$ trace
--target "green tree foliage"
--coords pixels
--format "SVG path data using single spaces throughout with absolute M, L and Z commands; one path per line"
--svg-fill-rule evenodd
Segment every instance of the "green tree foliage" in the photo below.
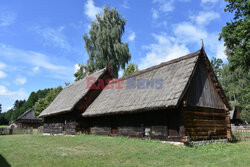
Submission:
M 79 64 L 80 67 L 78 71 L 77 69 L 77 71 L 74 75 L 75 77 L 75 81 L 77 81 L 85 77 L 87 74 L 86 75 L 87 70 L 87 66 L 83 64 Z
M 122 42 L 122 36 L 125 30 L 126 19 L 119 14 L 115 8 L 111 9 L 109 7 L 105 7 L 103 13 L 96 15 L 96 20 L 92 22 L 91 27 L 89 33 L 89 37 L 86 33 L 83 37 L 85 42 L 85 47 L 89 56 L 87 64 L 87 68 L 89 71 L 93 71 L 104 68 L 109 65 L 113 71 L 114 76 L 118 78 L 118 72 L 120 69 L 125 69 L 126 65 L 131 58 L 129 51 L 128 44 Z
M 43 98 L 41 98 L 37 101 L 33 107 L 35 111 L 35 114 L 38 115 L 45 109 L 50 105 L 50 104 L 62 90 L 63 88 L 60 86 L 54 89 L 51 89 L 47 95 Z
M 249 86 L 250 80 L 250 72 L 246 73 L 244 69 L 239 67 L 233 71 L 230 70 L 230 66 L 228 65 L 224 65 L 221 71 L 221 75 L 220 82 L 229 100 L 236 102 L 233 104 L 241 109 L 241 113 L 242 119 L 248 121 L 246 122 L 250 122 L 250 84 Z
M 123 75 L 124 76 L 122 77 L 127 76 L 134 73 L 134 72 L 138 72 L 139 71 L 138 66 L 132 63 L 131 63 L 129 64 L 128 64 L 124 71 Z
M 212 66 L 214 71 L 218 78 L 220 78 L 221 74 L 221 70 L 223 63 L 224 62 L 220 59 L 218 59 L 214 57 L 213 56 L 211 60 L 211 64 Z
M 45 90 L 40 90 L 36 92 L 32 92 L 29 97 L 27 101 L 25 100 L 16 100 L 13 106 L 13 108 L 4 113 L 1 113 L 0 116 L 0 124 L 7 124 L 15 120 L 22 114 L 26 111 L 34 106 L 34 104 L 39 100 L 37 99 L 43 98 L 53 89 L 43 89 Z
M 225 12 L 229 12 L 234 14 L 234 17 L 232 21 L 225 24 L 227 25 L 223 27 L 219 39 L 223 38 L 225 43 L 226 49 L 226 54 L 228 58 L 229 63 L 228 65 L 224 65 L 221 71 L 221 75 L 220 80 L 227 96 L 229 100 L 234 101 L 234 105 L 241 109 L 241 113 L 243 120 L 250 122 L 250 106 L 249 108 L 250 100 L 250 67 L 249 69 L 250 61 L 250 14 L 250 0 L 224 0 L 228 3 L 225 9 Z
M 27 102 L 24 100 L 16 100 L 14 104 L 13 110 L 14 110 L 11 116 L 11 121 L 16 120 L 18 117 L 19 116 L 26 111 L 26 106 L 28 105 L 23 105 Z
M 234 17 L 232 21 L 225 24 L 227 25 L 223 27 L 219 39 L 224 39 L 225 45 L 227 49 L 227 53 L 228 59 L 230 63 L 230 68 L 235 69 L 239 66 L 241 66 L 245 71 L 249 71 L 250 61 L 250 7 L 250 1 L 248 0 L 224 0 L 228 3 L 225 9 L 225 12 L 229 12 L 234 13 Z

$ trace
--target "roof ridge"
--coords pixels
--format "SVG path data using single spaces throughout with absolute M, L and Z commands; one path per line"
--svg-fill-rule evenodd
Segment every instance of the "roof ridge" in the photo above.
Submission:
M 31 108 L 29 109 L 19 116 L 16 120 L 20 119 L 32 110 L 33 110 L 35 109 Z
M 93 73 L 87 76 L 87 75 L 83 78 L 79 80 L 75 81 L 69 85 L 64 88 L 68 88 L 75 84 L 80 82 L 81 81 L 82 81 L 87 77 L 91 76 L 93 74 L 101 71 L 106 69 L 107 68 L 102 68 L 102 69 L 94 71 Z
M 124 77 L 119 78 L 119 79 L 126 80 L 133 77 L 137 76 L 150 71 L 163 67 L 167 65 L 168 65 L 179 62 L 180 61 L 191 58 L 199 55 L 197 54 L 200 54 L 201 50 L 198 50 L 198 51 L 188 54 L 184 56 L 182 56 L 178 58 L 174 59 L 164 62 L 161 63 L 157 65 L 152 66 L 143 70 L 139 71 Z M 112 82 L 110 83 L 112 83 L 116 82 L 114 81 Z

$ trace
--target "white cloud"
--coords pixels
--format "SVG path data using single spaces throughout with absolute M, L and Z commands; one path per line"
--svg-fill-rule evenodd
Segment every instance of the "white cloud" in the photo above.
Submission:
M 166 13 L 170 12 L 174 10 L 174 0 L 153 0 L 153 4 L 154 3 L 158 4 L 159 8 L 160 11 Z
M 62 26 L 55 28 L 48 27 L 44 28 L 38 27 L 40 26 L 36 26 L 32 28 L 36 33 L 42 36 L 44 40 L 43 44 L 46 46 L 50 46 L 51 45 L 55 47 L 59 47 L 64 49 L 69 50 L 72 48 L 70 44 L 68 43 L 64 34 L 63 35 L 64 26 Z
M 188 22 L 184 22 L 177 24 L 173 26 L 173 31 L 178 41 L 178 42 L 183 43 L 196 43 L 201 44 L 201 39 L 207 39 L 208 34 L 207 33 L 205 30 L 199 28 Z
M 129 36 L 128 37 L 129 42 L 130 41 L 135 41 L 133 40 L 137 37 L 136 36 L 135 32 L 131 32 Z
M 0 72 L 0 78 L 4 78 L 8 76 L 7 75 L 5 72 L 1 71 Z
M 121 78 L 123 74 L 124 70 L 119 70 L 118 74 L 118 78 Z
M 16 91 L 10 91 L 4 86 L 0 85 L 0 96 L 3 96 L 7 98 L 12 100 L 21 99 L 25 99 L 29 96 L 28 95 L 24 89 L 22 88 Z
M 198 15 L 189 16 L 191 17 L 189 18 L 197 24 L 197 25 L 201 26 L 205 26 L 207 25 L 212 21 L 216 19 L 220 18 L 220 14 L 216 12 L 212 11 L 201 11 L 201 13 L 200 11 Z
M 39 67 L 37 66 L 35 67 L 34 67 L 32 71 L 35 73 L 35 72 L 39 71 Z
M 185 45 L 194 44 L 196 45 L 194 46 L 201 47 L 201 39 L 203 39 L 205 45 L 205 49 L 211 51 L 209 52 L 213 54 L 212 56 L 217 56 L 215 57 L 220 58 L 225 61 L 227 58 L 224 52 L 225 51 L 224 42 L 218 40 L 219 34 L 218 32 L 209 32 L 203 27 L 196 26 L 191 23 L 187 22 L 183 22 L 173 26 L 173 31 L 175 35 L 176 41 Z
M 9 60 L 17 64 L 19 63 L 26 64 L 33 66 L 34 66 L 39 69 L 40 68 L 42 68 L 50 72 L 52 77 L 65 78 L 69 78 L 70 75 L 70 78 L 73 72 L 72 67 L 62 66 L 64 65 L 58 65 L 58 61 L 57 63 L 52 63 L 51 59 L 55 57 L 48 56 L 44 54 L 37 52 L 27 50 L 23 50 L 4 45 L 0 43 L 0 56 L 2 56 Z
M 152 18 L 154 19 L 158 19 L 159 17 L 159 13 L 156 9 L 152 8 Z
M 2 62 L 0 62 L 0 74 L 0 78 L 4 78 L 8 76 L 7 75 L 5 72 L 1 71 L 1 70 L 6 69 L 7 65 Z
M 16 19 L 16 14 L 12 12 L 8 12 L 2 11 L 0 13 L 0 26 L 8 26 L 14 23 Z
M 201 0 L 202 5 L 203 4 L 210 3 L 216 3 L 220 0 Z
M 216 53 L 216 58 L 219 58 L 223 60 L 224 61 L 228 60 L 227 59 L 227 57 L 225 53 L 225 49 L 226 49 L 223 42 L 221 42 L 218 46 Z
M 75 64 L 74 67 L 74 73 L 76 73 L 80 68 L 80 64 Z
M 188 54 L 189 52 L 188 48 L 184 45 L 183 44 L 179 45 L 174 37 L 170 37 L 165 34 L 158 35 L 154 34 L 154 38 L 156 41 L 156 42 L 148 46 L 143 47 L 148 51 L 145 58 L 141 59 L 141 63 L 139 65 L 139 70 L 144 69 L 151 66 L 159 64 L 162 62 L 168 61 L 172 59 L 177 58 L 184 55 Z
M 84 6 L 85 10 L 85 15 L 87 15 L 89 19 L 94 20 L 96 19 L 96 15 L 102 11 L 102 8 L 95 6 L 94 1 L 92 0 L 88 0 Z
M 222 5 L 226 3 L 222 0 L 201 0 L 201 4 L 200 4 L 202 8 L 207 9 L 211 9 L 215 7 L 215 6 L 219 6 L 221 9 L 221 7 L 224 8 L 225 6 L 226 5 Z
M 18 85 L 22 85 L 26 83 L 27 81 L 28 80 L 24 77 L 17 77 L 15 80 L 15 84 Z
M 4 69 L 8 66 L 2 62 L 0 62 L 0 69 Z
M 122 7 L 126 9 L 130 9 L 130 7 L 128 3 L 128 0 L 124 0 L 121 6 Z

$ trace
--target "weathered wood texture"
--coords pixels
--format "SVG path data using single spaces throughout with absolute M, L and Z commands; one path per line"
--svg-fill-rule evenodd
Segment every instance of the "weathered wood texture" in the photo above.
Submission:
M 144 129 L 141 127 L 119 127 L 118 130 L 118 135 L 122 136 L 137 137 L 141 138 L 144 137 Z
M 109 127 L 92 127 L 91 129 L 90 127 L 90 132 L 91 134 L 104 135 L 110 135 L 111 133 L 111 128 Z
M 154 139 L 164 139 L 168 137 L 168 127 L 166 126 L 152 126 L 150 130 L 150 137 Z
M 226 114 L 225 110 L 217 109 L 206 108 L 196 107 L 186 107 L 183 109 L 184 117 L 184 121 L 185 131 L 186 135 L 190 137 L 191 140 L 203 140 L 212 139 L 227 138 L 227 129 Z
M 26 128 L 24 129 L 29 128 L 37 128 L 42 124 L 39 122 L 35 123 L 37 122 L 30 122 L 28 121 L 24 123 L 17 123 L 18 128 Z
M 44 123 L 44 133 L 57 134 L 61 134 L 63 132 L 62 129 L 62 123 Z
M 145 137 L 147 138 L 167 140 L 171 139 L 171 140 L 175 141 L 175 139 L 179 141 L 184 135 L 181 127 L 183 127 L 183 122 L 180 118 L 180 114 L 179 110 L 174 110 L 170 110 L 154 111 L 138 113 L 134 114 L 112 115 L 99 117 L 91 117 L 85 118 L 84 123 L 88 122 L 88 126 L 90 127 L 90 133 L 95 134 L 117 135 L 122 136 L 136 137 L 141 138 Z
M 68 121 L 65 126 L 65 131 L 67 135 L 75 135 L 76 133 L 76 122 L 74 121 Z
M 61 113 L 57 115 L 48 116 L 44 118 L 44 124 L 45 128 L 44 129 L 44 133 L 51 133 L 56 134 L 65 132 L 65 134 L 70 135 L 74 135 L 78 132 L 83 130 L 86 128 L 86 124 L 82 119 L 82 112 L 94 101 L 97 96 L 101 93 L 102 89 L 90 89 L 87 93 L 75 106 L 73 111 L 64 113 Z M 112 76 L 107 72 L 99 79 L 103 79 L 105 85 L 107 84 L 107 80 L 112 78 Z M 97 81 L 96 86 L 98 83 Z M 56 128 L 55 126 L 56 123 Z
M 199 60 L 199 61 L 196 68 L 197 68 L 192 79 L 186 95 L 185 96 L 187 103 L 187 105 L 205 107 L 220 109 L 224 109 L 224 103 L 218 92 L 219 91 L 216 87 L 214 82 L 212 80 L 212 75 L 210 71 L 206 68 L 206 65 L 203 60 Z

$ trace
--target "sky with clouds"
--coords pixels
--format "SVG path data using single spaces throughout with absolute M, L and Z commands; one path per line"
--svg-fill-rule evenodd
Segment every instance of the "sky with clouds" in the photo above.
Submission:
M 140 0 L 76 0 L 72 1 L 64 0 L 42 0 L 38 1 L 30 0 L 0 0 L 0 102 L 3 106 L 3 111 L 7 111 L 13 104 L 16 99 L 26 99 L 32 91 L 36 91 L 40 89 L 56 87 L 60 85 L 64 87 L 66 82 L 74 82 L 73 75 L 77 67 L 77 63 L 86 63 L 88 57 L 84 47 L 83 34 L 88 32 L 91 22 L 94 20 L 97 13 L 101 12 L 105 5 L 116 8 L 127 20 L 123 41 L 128 42 L 130 51 L 132 58 L 131 62 L 136 64 L 142 69 L 194 52 L 201 48 L 201 39 L 203 39 L 208 56 L 220 58 L 226 62 L 225 50 L 223 41 L 218 41 L 218 35 L 225 24 L 232 19 L 232 15 L 224 12 L 225 4 L 224 0 L 154 0 L 150 1 Z

